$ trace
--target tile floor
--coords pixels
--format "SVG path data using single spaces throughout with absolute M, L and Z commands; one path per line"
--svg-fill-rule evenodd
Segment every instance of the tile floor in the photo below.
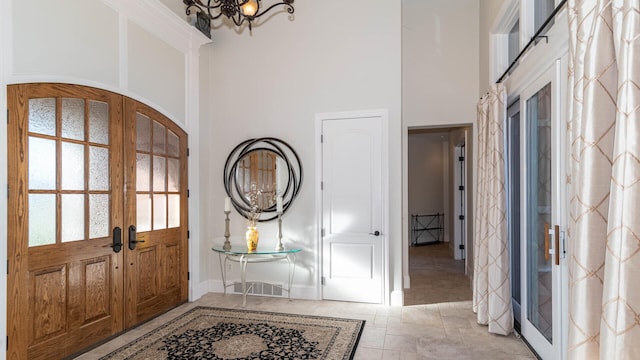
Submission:
M 489 334 L 486 327 L 477 324 L 471 309 L 469 281 L 464 275 L 460 276 L 461 268 L 459 263 L 447 257 L 446 249 L 439 248 L 438 244 L 411 249 L 410 271 L 413 286 L 404 295 L 412 303 L 424 303 L 399 307 L 390 307 L 378 305 L 329 301 L 289 300 L 281 298 L 257 297 L 248 297 L 246 306 L 256 310 L 363 319 L 367 321 L 354 359 L 370 360 L 383 359 L 471 359 L 512 360 L 536 359 L 522 341 L 513 334 L 507 337 Z M 235 295 L 207 294 L 196 302 L 185 304 L 77 358 L 82 360 L 95 359 L 127 343 L 172 318 L 197 305 L 230 308 L 241 308 L 241 296 Z

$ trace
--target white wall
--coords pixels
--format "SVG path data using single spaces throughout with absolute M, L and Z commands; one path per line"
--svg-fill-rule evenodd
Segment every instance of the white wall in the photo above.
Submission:
M 477 89 L 479 68 L 478 61 L 478 40 L 475 35 L 478 28 L 478 18 L 479 0 L 403 0 L 403 120 L 407 127 L 468 123 L 474 120 L 476 115 L 475 109 L 478 99 Z
M 408 190 L 410 195 L 408 203 L 408 208 L 409 214 L 422 214 L 443 213 L 445 208 L 444 201 L 444 182 L 445 174 L 443 170 L 446 154 L 443 149 L 443 143 L 449 139 L 448 133 L 409 133 L 408 140 Z
M 488 91 L 491 84 L 494 83 L 501 74 L 497 74 L 496 79 L 490 79 L 490 67 L 491 53 L 490 38 L 492 27 L 494 26 L 501 11 L 506 4 L 514 0 L 478 0 L 480 9 L 479 14 L 479 30 L 478 35 L 479 45 L 479 59 L 480 67 L 479 80 L 478 97 L 483 95 Z
M 401 179 L 398 175 L 401 170 L 401 0 L 350 0 L 296 1 L 293 21 L 285 14 L 274 15 L 260 26 L 255 26 L 251 35 L 247 30 L 239 33 L 224 26 L 214 30 L 209 63 L 210 80 L 214 87 L 209 100 L 210 116 L 202 125 L 200 133 L 203 152 L 201 183 L 209 185 L 200 194 L 204 198 L 202 232 L 211 239 L 223 235 L 224 225 L 222 210 L 224 194 L 222 179 L 223 166 L 229 152 L 241 141 L 254 137 L 274 136 L 288 142 L 299 154 L 304 170 L 304 180 L 300 194 L 283 219 L 283 236 L 305 250 L 298 257 L 293 296 L 302 297 L 318 297 L 319 239 L 317 235 L 315 191 L 318 176 L 315 172 L 316 113 L 385 108 L 389 110 L 389 128 L 384 131 L 388 136 L 390 150 L 389 167 L 391 229 L 389 233 L 391 268 L 391 291 L 401 291 Z M 204 270 L 212 281 L 210 288 L 220 290 L 220 273 L 216 259 L 211 254 Z M 275 245 L 275 223 L 260 224 L 261 240 L 267 247 Z M 244 221 L 234 212 L 231 219 L 231 234 L 242 234 L 246 229 Z M 284 265 L 272 274 L 255 271 L 247 276 L 277 279 L 278 273 L 285 270 Z M 201 251 L 211 252 L 206 246 Z
M 197 49 L 206 39 L 197 31 L 189 26 L 179 17 L 154 0 L 131 2 L 127 0 L 70 0 L 52 2 L 44 0 L 23 1 L 15 0 L 2 0 L 0 4 L 0 108 L 6 109 L 6 88 L 8 84 L 31 82 L 63 82 L 97 87 L 123 94 L 150 105 L 165 114 L 189 133 L 197 133 L 199 115 L 197 111 L 198 87 Z M 6 121 L 0 121 L 0 188 L 7 188 L 7 154 Z M 7 234 L 6 230 L 7 206 L 6 197 L 0 198 L 0 263 L 6 263 Z M 0 349 L 6 348 L 6 297 L 4 292 L 0 299 Z M 198 189 L 198 177 L 190 177 L 190 189 Z M 0 275 L 0 288 L 6 289 L 6 275 L 3 271 Z M 198 218 L 198 212 L 191 210 L 190 222 Z M 0 350 L 0 359 L 5 359 L 6 353 Z M 197 230 L 191 234 L 198 242 Z M 197 150 L 190 160 L 198 158 Z

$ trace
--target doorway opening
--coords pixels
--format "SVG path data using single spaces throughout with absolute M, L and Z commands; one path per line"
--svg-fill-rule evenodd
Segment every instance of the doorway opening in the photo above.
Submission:
M 405 289 L 404 302 L 405 306 L 471 300 L 472 292 L 470 277 L 472 265 L 470 259 L 472 257 L 470 236 L 471 230 L 471 192 L 469 187 L 471 176 L 470 127 L 451 127 L 449 128 L 409 128 L 408 133 L 408 163 L 408 197 L 407 208 L 409 216 L 408 232 L 409 240 L 405 249 L 407 254 L 409 286 Z

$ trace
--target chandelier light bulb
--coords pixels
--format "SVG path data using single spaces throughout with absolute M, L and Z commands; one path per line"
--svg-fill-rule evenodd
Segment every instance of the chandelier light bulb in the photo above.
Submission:
M 259 5 L 257 0 L 248 0 L 243 4 L 241 6 L 241 10 L 244 16 L 252 17 L 256 15 L 258 11 Z

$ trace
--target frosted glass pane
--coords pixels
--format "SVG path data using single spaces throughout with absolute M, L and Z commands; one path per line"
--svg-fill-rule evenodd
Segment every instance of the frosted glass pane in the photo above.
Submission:
M 109 195 L 105 194 L 93 194 L 89 196 L 90 215 L 89 232 L 89 237 L 92 239 L 97 238 L 108 237 L 110 234 L 109 230 L 110 226 Z
M 95 146 L 90 146 L 90 159 L 89 190 L 95 191 L 99 190 L 104 191 L 108 191 L 110 182 L 109 179 L 109 149 Z
M 29 194 L 29 246 L 35 246 L 51 244 L 55 244 L 56 240 L 56 195 L 52 194 Z
M 89 141 L 101 144 L 109 144 L 109 108 L 107 103 L 91 100 L 89 103 Z
M 168 190 L 166 191 L 173 192 L 178 192 L 180 184 L 180 173 L 179 171 L 180 161 L 177 159 L 167 158 L 168 164 Z
M 136 117 L 136 149 L 142 151 L 150 152 L 151 148 L 150 146 L 151 142 L 151 136 L 150 119 L 147 117 L 137 112 Z
M 29 137 L 29 189 L 36 190 L 56 190 L 56 145 L 55 141 L 51 140 L 33 137 Z
M 150 191 L 151 177 L 151 159 L 150 155 L 142 154 L 138 153 L 136 156 L 136 191 Z
M 153 230 L 165 229 L 167 225 L 166 221 L 167 205 L 166 195 L 153 195 Z
M 180 147 L 179 140 L 178 136 L 170 130 L 168 130 L 167 141 L 167 155 L 175 157 L 179 157 L 179 151 Z
M 165 127 L 161 124 L 153 120 L 153 152 L 156 154 L 165 154 Z
M 62 175 L 61 188 L 64 190 L 85 190 L 84 177 L 84 168 L 85 164 L 84 159 L 84 145 L 66 142 L 62 142 Z
M 85 212 L 84 195 L 80 194 L 62 194 L 61 215 L 61 226 L 62 242 L 67 242 L 81 240 L 85 239 Z
M 152 203 L 150 194 L 137 194 L 136 199 L 137 208 L 136 209 L 137 216 L 136 217 L 136 227 L 138 232 L 149 231 L 151 230 L 151 203 Z
M 62 137 L 77 140 L 84 140 L 84 123 L 85 115 L 84 99 L 68 98 L 62 98 Z
M 166 191 L 165 185 L 166 173 L 166 158 L 158 156 L 153 156 L 153 191 L 158 192 L 162 192 Z
M 180 195 L 168 195 L 168 228 L 180 227 Z
M 56 131 L 56 98 L 40 98 L 38 99 L 29 99 L 29 131 L 35 133 L 50 135 L 55 135 Z

